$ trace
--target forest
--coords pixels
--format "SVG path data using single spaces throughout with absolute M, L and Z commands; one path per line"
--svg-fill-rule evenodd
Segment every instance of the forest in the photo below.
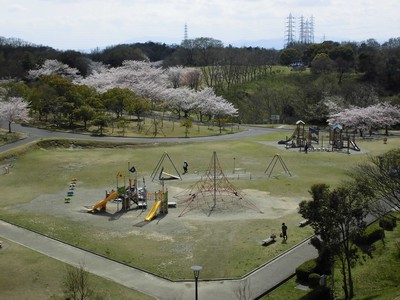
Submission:
M 85 53 L 72 50 L 62 51 L 12 38 L 0 37 L 0 60 L 1 98 L 5 100 L 11 97 L 22 97 L 27 100 L 38 117 L 46 120 L 50 117 L 57 124 L 72 125 L 78 118 L 85 123 L 96 120 L 95 113 L 107 111 L 115 113 L 119 118 L 125 110 L 138 117 L 157 107 L 175 112 L 178 118 L 196 115 L 199 120 L 228 118 L 237 123 L 271 123 L 273 116 L 279 116 L 279 121 L 289 123 L 300 119 L 316 125 L 324 126 L 333 113 L 338 113 L 338 106 L 342 109 L 365 108 L 385 103 L 396 106 L 400 104 L 400 38 L 393 38 L 381 44 L 373 39 L 360 42 L 342 42 L 326 41 L 316 44 L 292 44 L 281 50 L 249 47 L 238 48 L 224 45 L 221 41 L 206 37 L 185 40 L 179 45 L 169 45 L 153 42 L 115 45 Z M 220 109 L 209 111 L 213 103 L 221 103 Z M 337 109 L 333 112 L 328 104 L 333 102 Z

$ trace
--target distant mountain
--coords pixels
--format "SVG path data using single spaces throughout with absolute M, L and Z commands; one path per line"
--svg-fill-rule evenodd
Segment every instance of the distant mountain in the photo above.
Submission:
M 258 47 L 267 49 L 271 49 L 273 48 L 277 50 L 283 49 L 284 42 L 283 39 L 261 39 L 259 40 L 245 40 L 223 41 L 225 47 L 231 45 L 238 48 L 243 47 Z M 127 40 L 121 43 L 129 44 L 138 43 L 143 43 L 151 41 L 155 43 L 164 43 L 167 45 L 178 45 L 182 42 L 172 38 L 159 37 L 157 38 L 140 37 L 139 38 Z

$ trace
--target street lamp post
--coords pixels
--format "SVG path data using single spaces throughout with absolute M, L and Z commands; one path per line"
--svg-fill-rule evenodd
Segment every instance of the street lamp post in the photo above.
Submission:
M 191 269 L 193 270 L 195 279 L 195 300 L 198 300 L 198 280 L 200 272 L 200 270 L 203 268 L 200 266 L 195 265 L 197 266 L 192 266 Z

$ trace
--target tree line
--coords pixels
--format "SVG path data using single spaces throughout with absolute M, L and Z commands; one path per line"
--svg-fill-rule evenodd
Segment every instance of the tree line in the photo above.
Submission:
M 160 67 L 170 70 L 169 75 L 176 89 L 180 84 L 195 91 L 207 87 L 212 89 L 216 96 L 222 97 L 232 103 L 238 111 L 237 121 L 244 123 L 262 123 L 271 122 L 271 115 L 280 115 L 280 121 L 289 123 L 301 119 L 309 123 L 326 126 L 326 120 L 329 116 L 329 109 L 325 104 L 327 99 L 335 98 L 340 99 L 343 108 L 358 107 L 367 107 L 384 101 L 395 105 L 400 103 L 399 89 L 400 85 L 400 38 L 393 38 L 382 44 L 372 39 L 358 43 L 354 42 L 341 43 L 328 41 L 317 44 L 292 44 L 281 50 L 252 47 L 240 47 L 224 46 L 220 40 L 202 37 L 183 41 L 180 45 L 169 45 L 151 42 L 111 46 L 104 49 L 94 49 L 89 54 L 71 50 L 60 51 L 47 47 L 33 45 L 17 39 L 0 38 L 0 77 L 21 79 L 29 82 L 29 71 L 40 68 L 47 61 L 55 60 L 77 70 L 77 75 L 87 79 L 102 68 L 121 68 L 125 61 L 135 61 L 158 62 Z M 302 72 L 307 67 L 311 72 Z M 175 68 L 175 75 L 171 74 Z

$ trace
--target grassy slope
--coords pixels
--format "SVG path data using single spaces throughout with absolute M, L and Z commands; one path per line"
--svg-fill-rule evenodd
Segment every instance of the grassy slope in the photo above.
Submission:
M 58 300 L 65 299 L 63 291 L 63 283 L 66 272 L 66 265 L 63 263 L 9 241 L 3 240 L 5 247 L 0 250 L 0 283 L 0 299 L 16 300 L 25 299 L 36 300 L 49 299 Z M 97 296 L 102 297 L 98 299 L 120 299 L 124 300 L 133 299 L 154 299 L 148 296 L 97 276 L 89 274 L 89 286 L 94 292 L 92 300 Z

